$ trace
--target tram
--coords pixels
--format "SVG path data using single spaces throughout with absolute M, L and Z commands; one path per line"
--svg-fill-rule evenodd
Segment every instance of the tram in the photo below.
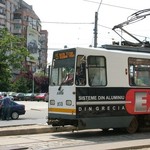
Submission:
M 63 126 L 70 125 L 75 127 L 78 129 L 94 129 L 99 128 L 104 130 L 113 129 L 126 129 L 130 133 L 135 133 L 141 127 L 150 127 L 150 48 L 126 46 L 112 45 L 103 45 L 98 48 L 81 48 L 83 47 L 70 48 L 54 51 L 53 55 L 51 68 L 49 90 L 48 113 L 48 124 L 54 126 Z

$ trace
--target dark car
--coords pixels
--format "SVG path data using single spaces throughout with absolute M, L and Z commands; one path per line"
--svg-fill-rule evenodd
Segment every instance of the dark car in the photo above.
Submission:
M 25 97 L 25 94 L 23 93 L 17 93 L 13 95 L 14 100 L 17 101 L 23 101 Z
M 10 115 L 11 119 L 15 120 L 19 118 L 20 115 L 24 115 L 26 111 L 25 110 L 25 105 L 21 104 L 19 104 L 11 100 L 10 109 Z M 3 100 L 4 99 L 0 100 L 0 105 L 1 105 Z M 0 119 L 1 117 L 1 108 L 0 110 Z
M 27 101 L 34 101 L 35 99 L 36 94 L 34 93 L 26 93 L 24 96 L 24 100 Z

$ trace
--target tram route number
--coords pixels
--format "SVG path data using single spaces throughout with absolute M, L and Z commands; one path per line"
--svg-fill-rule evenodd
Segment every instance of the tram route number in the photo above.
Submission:
M 57 102 L 57 106 L 63 106 L 63 102 Z

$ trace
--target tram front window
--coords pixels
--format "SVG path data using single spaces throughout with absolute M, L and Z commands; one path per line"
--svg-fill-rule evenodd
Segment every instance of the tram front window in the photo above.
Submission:
M 72 51 L 68 53 L 68 51 L 62 51 L 64 52 L 54 53 L 54 56 L 52 65 L 51 80 L 51 85 L 55 86 L 66 85 L 73 85 L 74 79 L 74 72 L 75 62 L 75 58 L 73 54 L 71 53 Z M 63 58 L 62 56 L 58 58 L 59 57 L 57 56 L 61 54 L 61 55 L 64 54 L 66 55 L 63 55 Z M 68 54 L 72 54 L 73 55 L 68 55 Z M 55 57 L 56 55 L 57 57 Z
M 53 86 L 57 85 L 55 86 L 62 85 L 72 85 L 74 80 L 74 68 L 68 67 L 63 67 L 61 68 L 53 68 L 52 71 L 52 77 L 51 75 L 52 82 L 51 82 Z

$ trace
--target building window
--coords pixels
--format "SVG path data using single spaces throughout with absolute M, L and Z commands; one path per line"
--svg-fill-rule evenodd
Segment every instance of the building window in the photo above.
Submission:
M 14 19 L 21 19 L 21 14 L 16 13 L 15 15 L 14 13 Z
M 0 6 L 0 14 L 4 14 L 5 12 L 4 8 L 1 8 Z
M 16 29 L 21 29 L 21 25 L 19 24 L 15 24 L 14 27 L 14 29 L 18 30 Z
M 5 0 L 0 0 L 0 3 L 5 4 Z

